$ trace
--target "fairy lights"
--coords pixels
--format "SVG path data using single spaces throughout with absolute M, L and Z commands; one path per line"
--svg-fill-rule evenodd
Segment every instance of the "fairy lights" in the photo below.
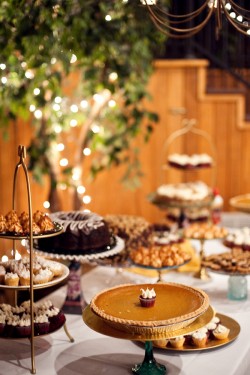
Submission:
M 110 91 L 106 89 L 101 92 L 97 92 L 90 98 L 80 98 L 74 99 L 67 96 L 58 95 L 53 98 L 53 93 L 50 88 L 50 81 L 46 79 L 42 82 L 37 81 L 32 90 L 30 98 L 29 111 L 33 116 L 35 120 L 49 121 L 52 133 L 54 132 L 59 138 L 58 142 L 52 141 L 50 159 L 55 163 L 63 169 L 59 171 L 60 178 L 57 186 L 61 191 L 65 191 L 70 187 L 74 186 L 80 199 L 84 205 L 90 204 L 92 200 L 91 196 L 86 193 L 86 188 L 82 183 L 82 166 L 71 167 L 73 156 L 69 154 L 68 145 L 77 141 L 77 130 L 70 132 L 71 128 L 81 129 L 85 119 L 94 107 L 97 113 L 102 106 L 112 109 L 117 105 L 116 101 L 112 99 L 112 95 Z M 0 84 L 4 85 L 8 84 L 8 80 L 11 80 L 13 72 L 9 71 L 5 63 L 1 62 L 0 68 L 1 75 Z M 24 72 L 24 80 L 31 80 L 35 79 L 35 70 L 29 69 L 26 62 L 20 60 L 20 65 Z M 105 131 L 94 121 L 89 125 L 89 129 L 95 134 Z M 87 145 L 82 150 L 82 154 L 84 158 L 91 155 L 91 149 Z M 115 82 L 118 78 L 118 74 L 114 71 L 109 74 L 109 82 Z M 51 207 L 50 201 L 46 200 L 42 203 L 45 210 Z M 73 65 L 77 60 L 77 56 L 72 53 L 70 61 Z M 41 100 L 45 100 L 46 104 L 43 108 L 39 108 Z M 57 63 L 57 59 L 52 57 L 51 64 L 53 65 Z M 108 14 L 105 21 L 111 21 L 112 17 Z M 63 174 L 66 169 L 66 175 Z M 70 170 L 72 175 L 68 174 Z

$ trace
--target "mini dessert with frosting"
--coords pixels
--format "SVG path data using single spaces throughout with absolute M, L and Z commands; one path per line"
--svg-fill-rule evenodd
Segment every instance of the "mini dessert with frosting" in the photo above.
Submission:
M 246 227 L 242 227 L 244 228 L 237 229 L 233 231 L 230 231 L 226 237 L 224 242 L 225 246 L 232 248 L 236 247 L 237 248 L 241 248 L 239 249 L 250 251 L 250 228 Z
M 142 307 L 153 307 L 155 303 L 156 298 L 156 294 L 154 288 L 151 289 L 151 291 L 148 287 L 145 291 L 142 287 L 141 289 L 141 293 L 139 297 L 140 301 Z
M 156 191 L 156 195 L 154 199 L 154 203 L 163 203 L 174 204 L 178 203 L 178 204 L 190 202 L 210 202 L 212 195 L 212 191 L 210 187 L 203 182 L 199 181 L 192 182 L 171 184 L 165 184 L 158 187 Z
M 171 346 L 175 348 L 182 348 L 184 344 L 185 340 L 185 337 L 183 336 L 180 336 L 173 338 L 169 340 Z
M 30 337 L 31 333 L 31 317 L 30 300 L 24 302 L 19 306 L 12 306 L 8 304 L 0 304 L 0 337 L 21 338 Z M 38 302 L 33 304 L 34 312 L 34 332 L 35 336 L 43 335 L 49 333 L 53 332 L 63 326 L 66 320 L 65 316 L 62 311 L 54 306 L 50 300 Z
M 213 330 L 213 335 L 215 338 L 220 340 L 225 339 L 228 337 L 230 330 L 229 328 L 221 324 L 217 324 L 219 325 Z
M 188 155 L 184 154 L 175 153 L 168 156 L 168 164 L 173 167 L 183 169 L 191 169 L 200 168 L 211 167 L 213 162 L 213 161 L 212 157 L 205 153 L 199 154 Z
M 192 334 L 192 340 L 194 345 L 201 348 L 205 346 L 207 342 L 208 338 L 208 332 L 206 328 L 203 328 L 198 330 Z

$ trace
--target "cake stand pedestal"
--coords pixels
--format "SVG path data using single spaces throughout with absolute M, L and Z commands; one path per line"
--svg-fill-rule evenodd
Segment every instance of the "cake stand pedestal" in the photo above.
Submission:
M 204 252 L 205 240 L 206 239 L 203 238 L 199 239 L 200 243 L 200 254 L 199 252 L 200 259 L 200 265 L 199 269 L 194 275 L 194 277 L 205 281 L 210 279 L 211 278 L 207 271 L 207 270 L 202 264 L 203 259 L 204 259 L 205 254 Z
M 166 366 L 163 365 L 158 363 L 157 362 L 154 357 L 153 352 L 153 346 L 152 341 L 145 341 L 145 356 L 143 362 L 139 364 L 137 364 L 132 368 L 132 372 L 136 374 L 143 375 L 150 375 L 148 374 L 155 375 L 161 375 L 166 374 L 167 368 L 166 370 Z
M 167 369 L 165 365 L 159 364 L 154 357 L 153 350 L 153 340 L 167 339 L 191 333 L 206 325 L 214 316 L 214 311 L 211 306 L 193 322 L 189 326 L 173 331 L 166 332 L 163 334 L 159 334 L 158 332 L 145 335 L 134 332 L 130 332 L 119 330 L 108 324 L 98 316 L 92 312 L 90 306 L 87 306 L 84 310 L 82 316 L 85 323 L 88 327 L 97 332 L 107 336 L 122 339 L 145 342 L 145 354 L 142 363 L 134 365 L 131 369 L 132 373 L 143 375 L 163 375 L 167 373 Z
M 163 273 L 164 271 L 168 271 L 172 270 L 177 269 L 185 265 L 190 262 L 191 258 L 181 264 L 179 264 L 171 266 L 158 267 L 148 266 L 136 263 L 132 263 L 132 265 L 136 267 L 150 270 L 154 270 L 157 272 L 158 276 L 156 283 L 157 282 L 164 282 L 163 277 Z

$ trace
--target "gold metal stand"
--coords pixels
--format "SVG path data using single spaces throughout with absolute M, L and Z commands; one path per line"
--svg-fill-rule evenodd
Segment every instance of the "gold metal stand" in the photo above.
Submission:
M 211 278 L 206 269 L 202 264 L 202 262 L 204 258 L 204 249 L 205 239 L 200 239 L 200 267 L 198 271 L 194 274 L 194 277 L 203 280 L 209 280 Z
M 28 199 L 29 223 L 29 239 L 28 237 L 30 252 L 30 270 L 33 270 L 33 238 L 32 207 L 30 186 L 28 172 L 27 168 L 23 160 L 26 158 L 26 151 L 25 146 L 19 145 L 18 150 L 18 155 L 20 159 L 16 166 L 14 174 L 13 190 L 13 194 L 12 198 L 13 202 L 13 211 L 15 208 L 15 197 L 17 176 L 19 169 L 22 168 L 24 172 L 25 176 Z M 31 373 L 34 374 L 36 373 L 35 361 L 34 346 L 34 301 L 33 278 L 33 272 L 30 272 L 30 304 L 31 326 L 31 335 L 30 339 L 31 345 Z M 15 240 L 13 240 L 13 255 L 15 259 L 16 248 L 15 247 Z M 14 294 L 17 294 L 16 290 Z
M 162 155 L 163 158 L 162 163 L 162 170 L 170 168 L 166 165 L 166 154 L 168 154 L 170 146 L 177 138 L 185 136 L 188 133 L 192 133 L 205 139 L 209 147 L 213 157 L 213 162 L 211 178 L 211 182 L 212 186 L 215 186 L 216 178 L 216 162 L 215 164 L 216 156 L 216 149 L 213 141 L 209 134 L 205 131 L 196 127 L 197 123 L 198 122 L 194 119 L 183 119 L 182 122 L 182 127 L 179 129 L 170 134 L 170 135 L 166 140 L 163 146 Z
M 30 293 L 30 305 L 31 327 L 31 335 L 29 339 L 31 346 L 31 373 L 36 374 L 34 342 L 34 296 L 33 273 L 33 252 L 34 254 L 33 245 L 33 222 L 32 207 L 30 186 L 28 172 L 27 168 L 24 161 L 26 157 L 26 150 L 24 146 L 19 145 L 18 150 L 18 155 L 20 159 L 16 166 L 14 174 L 13 188 L 12 201 L 12 209 L 15 210 L 16 206 L 16 189 L 18 172 L 20 168 L 24 171 L 27 191 L 28 201 L 29 225 L 29 234 L 26 239 L 27 239 L 29 248 L 30 274 L 30 285 L 29 289 Z M 13 290 L 5 290 L 6 298 L 9 304 L 16 306 L 17 304 L 17 299 L 18 287 Z M 16 252 L 16 241 L 21 239 L 20 237 L 10 236 L 5 236 L 5 238 L 13 239 L 13 257 L 15 260 Z M 74 340 L 68 331 L 65 323 L 64 328 L 66 334 L 71 342 L 74 342 Z M 58 235 L 60 232 L 58 230 Z

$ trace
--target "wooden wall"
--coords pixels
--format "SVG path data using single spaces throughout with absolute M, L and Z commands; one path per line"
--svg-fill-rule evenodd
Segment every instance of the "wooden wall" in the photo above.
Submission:
M 205 60 L 188 60 L 166 61 L 155 61 L 155 71 L 148 86 L 153 98 L 147 105 L 159 114 L 160 120 L 149 143 L 145 145 L 138 139 L 138 144 L 141 150 L 141 160 L 144 174 L 141 187 L 135 191 L 129 191 L 120 184 L 120 179 L 123 173 L 123 168 L 108 170 L 99 175 L 93 183 L 86 182 L 87 194 L 92 195 L 92 202 L 88 205 L 89 209 L 104 215 L 108 213 L 141 215 L 152 222 L 160 221 L 164 216 L 164 212 L 153 206 L 147 199 L 148 194 L 154 191 L 160 184 L 175 182 L 187 179 L 187 175 L 173 170 L 163 170 L 162 165 L 167 156 L 164 152 L 164 145 L 169 135 L 174 131 L 180 128 L 183 119 L 196 119 L 198 127 L 210 135 L 216 148 L 216 184 L 225 200 L 225 209 L 230 210 L 228 201 L 232 196 L 250 192 L 250 125 L 244 121 L 244 99 L 241 95 L 223 94 L 206 94 L 206 71 L 208 64 Z M 19 159 L 17 155 L 18 144 L 28 145 L 32 131 L 31 126 L 20 121 L 10 126 L 9 141 L 0 140 L 0 212 L 7 213 L 12 207 L 12 191 L 14 168 Z M 171 146 L 173 152 L 210 152 L 210 147 L 204 138 L 190 134 L 177 140 Z M 31 183 L 33 210 L 42 209 L 43 202 L 47 199 L 48 185 L 45 178 L 44 186 L 39 186 L 33 182 Z M 26 186 L 20 177 L 17 190 L 17 210 L 25 210 L 27 206 Z M 205 172 L 190 177 L 194 179 L 203 179 L 206 183 L 211 183 L 211 173 Z M 70 199 L 70 193 L 62 195 L 63 203 L 63 209 L 71 209 Z M 185 115 L 177 114 L 185 109 Z

